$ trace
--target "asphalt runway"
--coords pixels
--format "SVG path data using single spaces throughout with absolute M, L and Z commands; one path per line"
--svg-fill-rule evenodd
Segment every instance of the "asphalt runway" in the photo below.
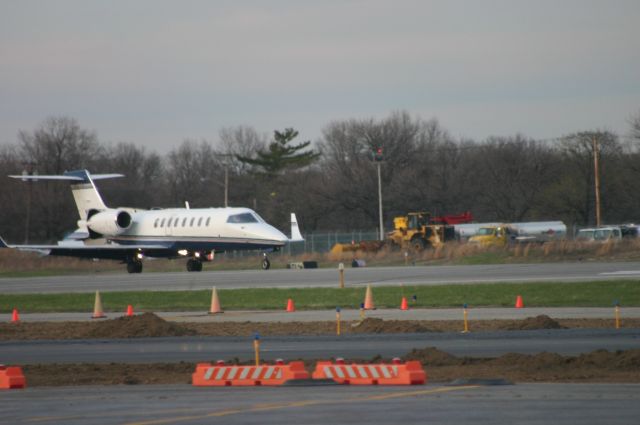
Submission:
M 338 357 L 349 359 L 369 359 L 377 355 L 389 358 L 406 354 L 414 348 L 434 347 L 457 356 L 484 357 L 495 357 L 511 352 L 533 354 L 545 351 L 568 355 L 576 355 L 604 348 L 610 351 L 640 348 L 640 329 L 568 329 L 562 330 L 509 331 L 461 334 L 455 333 L 383 334 L 329 336 L 261 336 L 261 356 L 264 360 L 327 359 Z M 238 359 L 248 361 L 254 358 L 253 337 L 177 337 L 173 338 L 147 338 L 104 340 L 62 340 L 6 341 L 0 342 L 2 361 L 7 364 L 72 363 L 86 362 L 109 363 L 193 362 Z
M 74 424 L 102 425 L 107 424 L 145 425 L 176 424 L 192 425 L 217 423 L 274 425 L 291 424 L 365 424 L 369 425 L 478 423 L 485 424 L 545 424 L 564 425 L 637 424 L 640 404 L 640 384 L 519 384 L 502 386 L 454 386 L 432 385 L 404 387 L 361 386 L 253 387 L 198 388 L 185 385 L 31 388 L 0 393 L 0 417 L 3 423 Z
M 43 293 L 143 290 L 185 290 L 219 288 L 280 287 L 326 287 L 337 286 L 339 281 L 337 269 L 280 269 L 263 271 L 207 271 L 199 273 L 179 272 L 174 273 L 110 274 L 96 274 L 76 276 L 61 276 L 0 279 L 0 293 Z M 490 282 L 575 281 L 620 279 L 640 279 L 640 262 L 594 263 L 580 263 L 509 264 L 493 265 L 404 267 L 381 267 L 347 268 L 345 272 L 345 281 L 348 286 L 373 285 L 419 285 L 456 284 Z

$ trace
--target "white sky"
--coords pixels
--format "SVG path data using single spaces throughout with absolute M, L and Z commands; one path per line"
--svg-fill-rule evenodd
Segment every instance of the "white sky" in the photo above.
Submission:
M 90 1 L 0 0 L 0 144 L 16 143 L 18 130 L 32 130 L 48 116 L 76 117 L 81 127 L 97 131 L 100 141 L 133 142 L 164 153 L 188 138 L 216 141 L 221 127 L 251 125 L 261 133 L 292 126 L 300 131 L 300 139 L 319 139 L 323 127 L 332 121 L 386 116 L 393 110 L 403 110 L 426 119 L 435 117 L 455 136 L 481 140 L 491 135 L 509 135 L 519 132 L 534 138 L 552 138 L 579 130 L 608 129 L 623 135 L 629 131 L 628 119 L 640 110 L 640 1 L 543 0 L 521 1 L 304 1 L 300 0 L 262 1 Z

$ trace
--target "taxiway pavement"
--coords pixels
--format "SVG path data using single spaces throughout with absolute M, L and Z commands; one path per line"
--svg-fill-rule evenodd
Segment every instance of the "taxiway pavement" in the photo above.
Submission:
M 0 393 L 0 416 L 4 423 L 73 424 L 99 425 L 106 424 L 146 425 L 177 424 L 191 425 L 212 423 L 278 425 L 285 423 L 314 424 L 365 424 L 369 425 L 478 423 L 487 424 L 553 424 L 558 425 L 637 424 L 640 401 L 640 384 L 519 384 L 500 386 L 452 386 L 434 385 L 403 387 L 360 386 L 300 387 L 240 387 L 198 388 L 187 385 L 127 386 L 42 387 Z
M 124 273 L 15 278 L 0 278 L 0 293 L 47 293 L 109 291 L 210 289 L 213 285 L 219 289 L 265 287 L 337 287 L 339 279 L 337 269 L 280 269 L 263 271 L 220 271 L 128 274 Z M 597 263 L 585 262 L 570 263 L 514 264 L 455 266 L 425 266 L 346 268 L 345 281 L 347 286 L 378 285 L 418 285 L 467 284 L 487 282 L 520 282 L 559 281 L 564 282 L 621 279 L 640 279 L 640 262 Z
M 385 357 L 403 356 L 414 348 L 434 347 L 457 356 L 482 357 L 496 357 L 510 352 L 533 354 L 546 351 L 566 355 L 577 355 L 604 348 L 610 351 L 640 348 L 640 329 L 567 329 L 560 330 L 507 331 L 472 333 L 358 334 L 332 336 L 261 336 L 261 357 L 266 360 L 325 359 L 340 357 L 351 359 L 368 359 L 378 355 Z M 253 337 L 194 337 L 64 340 L 0 341 L 0 350 L 4 364 L 64 363 L 88 362 L 93 363 L 146 363 L 163 362 L 170 363 L 184 361 L 193 362 L 238 359 L 248 361 L 254 358 Z

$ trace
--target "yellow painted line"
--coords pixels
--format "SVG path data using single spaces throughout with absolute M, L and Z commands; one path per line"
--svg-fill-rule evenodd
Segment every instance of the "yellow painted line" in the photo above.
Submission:
M 49 422 L 59 422 L 80 419 L 86 418 L 86 415 L 69 415 L 65 416 L 40 416 L 27 418 L 23 421 L 30 423 Z M 199 410 L 204 411 L 209 409 L 205 407 L 193 407 L 195 408 L 190 408 L 168 409 L 156 411 L 159 414 L 174 414 L 190 412 L 192 413 Z M 122 416 L 122 413 L 116 412 L 104 412 L 99 415 L 104 418 L 109 417 L 118 417 Z M 149 414 L 145 411 L 141 411 L 139 412 L 129 412 L 128 415 L 136 415 L 140 416 Z M 75 397 L 74 399 L 82 400 L 82 397 Z
M 399 398 L 404 398 L 443 393 L 479 388 L 479 386 L 460 386 L 458 387 L 444 387 L 433 389 L 382 394 L 344 399 L 330 400 L 308 400 L 267 404 L 257 404 L 244 409 L 231 409 L 208 413 L 203 415 L 196 415 L 168 418 L 137 422 L 131 422 L 124 425 L 156 425 L 169 424 L 192 420 L 196 420 L 205 419 L 211 417 L 219 417 L 232 415 L 242 413 L 246 413 L 312 406 L 318 405 L 337 404 L 383 400 Z

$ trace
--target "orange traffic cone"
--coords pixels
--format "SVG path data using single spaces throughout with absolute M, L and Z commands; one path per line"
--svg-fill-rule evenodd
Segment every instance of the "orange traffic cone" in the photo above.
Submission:
M 129 317 L 134 316 L 134 314 L 132 305 L 128 305 L 127 307 L 126 316 Z
M 407 310 L 409 309 L 408 304 L 406 297 L 402 297 L 400 309 L 403 310 Z
M 96 291 L 95 298 L 93 315 L 90 317 L 93 319 L 106 318 L 106 315 L 104 314 L 100 295 L 99 291 Z
M 295 308 L 293 300 L 290 298 L 289 298 L 287 303 L 286 312 L 295 312 Z
M 12 318 L 11 322 L 13 323 L 17 323 L 20 322 L 18 310 L 15 308 L 14 307 L 12 314 Z
M 515 308 L 522 308 L 524 307 L 523 302 L 521 295 L 517 295 L 515 306 Z
M 212 296 L 210 309 L 209 314 L 214 314 L 223 313 L 223 311 L 221 308 L 216 288 L 215 285 L 212 289 Z
M 372 292 L 370 284 L 368 284 L 367 287 L 365 296 L 364 307 L 365 310 L 371 310 L 375 309 L 374 303 L 373 300 Z

